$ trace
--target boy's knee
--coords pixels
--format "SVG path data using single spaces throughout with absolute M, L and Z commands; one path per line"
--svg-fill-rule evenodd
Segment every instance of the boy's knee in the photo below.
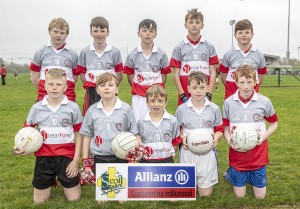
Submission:
M 262 193 L 258 194 L 254 193 L 255 198 L 260 199 L 264 199 L 266 197 L 266 193 Z

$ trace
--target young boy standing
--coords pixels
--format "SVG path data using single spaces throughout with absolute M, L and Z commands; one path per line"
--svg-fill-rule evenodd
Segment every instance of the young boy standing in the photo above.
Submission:
M 138 35 L 141 39 L 140 45 L 132 51 L 127 56 L 124 68 L 124 73 L 127 74 L 128 82 L 132 88 L 132 109 L 137 122 L 144 117 L 147 111 L 146 98 L 146 92 L 149 87 L 155 84 L 160 84 L 158 85 L 164 86 L 167 78 L 167 74 L 171 72 L 168 59 L 166 53 L 161 49 L 157 47 L 154 43 L 154 39 L 157 34 L 157 27 L 156 22 L 150 19 L 146 19 L 139 23 L 138 30 Z
M 196 9 L 192 9 L 188 11 L 185 17 L 185 28 L 187 29 L 188 33 L 187 37 L 173 49 L 170 65 L 172 68 L 174 73 L 173 78 L 176 88 L 178 92 L 178 106 L 183 103 L 188 101 L 190 94 L 187 89 L 188 81 L 188 75 L 193 71 L 200 71 L 204 73 L 208 76 L 208 90 L 206 94 L 207 98 L 211 100 L 215 82 L 216 80 L 216 64 L 218 64 L 218 59 L 215 48 L 212 44 L 203 38 L 200 33 L 204 26 L 203 22 L 204 18 L 201 12 Z
M 256 72 L 256 80 L 257 82 L 254 89 L 258 92 L 259 90 L 259 86 L 263 81 L 265 72 L 267 72 L 266 63 L 263 53 L 261 52 L 250 43 L 254 35 L 252 23 L 249 20 L 245 19 L 244 20 L 238 21 L 235 26 L 235 37 L 237 41 L 237 45 L 232 48 L 224 54 L 219 70 L 221 75 L 221 80 L 225 87 L 225 99 L 232 95 L 236 92 L 237 88 L 235 80 L 235 76 L 236 70 L 240 65 L 246 64 L 252 67 Z
M 187 89 L 191 96 L 187 102 L 178 107 L 175 116 L 178 120 L 180 126 L 182 130 L 183 146 L 181 146 L 179 160 L 180 163 L 196 163 L 197 169 L 197 181 L 198 189 L 197 189 L 199 196 L 210 196 L 213 191 L 213 185 L 218 183 L 217 156 L 215 148 L 208 153 L 204 155 L 197 155 L 192 153 L 188 148 L 186 142 L 186 137 L 192 130 L 201 129 L 205 129 L 213 135 L 213 147 L 217 147 L 218 140 L 222 139 L 223 133 L 222 118 L 220 110 L 218 106 L 207 99 L 206 94 L 209 88 L 206 74 L 198 71 L 194 71 L 189 74 Z
M 47 95 L 40 101 L 33 105 L 26 120 L 25 126 L 38 127 L 44 139 L 44 142 L 41 148 L 35 153 L 36 161 L 34 173 L 34 177 L 32 183 L 34 187 L 34 203 L 40 203 L 49 199 L 51 192 L 51 186 L 55 182 L 56 176 L 63 186 L 66 198 L 70 201 L 78 200 L 81 195 L 81 191 L 79 182 L 78 167 L 80 156 L 82 141 L 82 137 L 78 132 L 82 122 L 82 114 L 77 104 L 68 100 L 66 96 L 63 95 L 67 88 L 67 76 L 64 70 L 55 68 L 48 70 L 45 76 L 45 84 L 44 84 Z M 17 148 L 12 151 L 19 155 L 26 155 L 30 153 L 20 152 Z M 76 138 L 76 142 L 74 145 L 74 138 Z
M 83 115 L 85 115 L 88 108 L 93 104 L 100 101 L 100 97 L 96 91 L 96 77 L 105 72 L 109 72 L 117 76 L 118 82 L 120 83 L 122 79 L 122 75 L 123 67 L 120 50 L 113 46 L 109 44 L 106 40 L 109 35 L 109 24 L 107 20 L 103 17 L 96 17 L 91 20 L 90 27 L 90 34 L 93 39 L 93 43 L 86 47 L 82 50 L 79 56 L 78 64 L 77 68 L 80 73 L 81 79 L 84 84 L 83 86 L 86 90 L 86 92 L 84 100 Z
M 234 194 L 238 197 L 244 197 L 246 194 L 246 184 L 250 183 L 253 187 L 254 196 L 259 199 L 265 198 L 266 194 L 266 166 L 268 163 L 268 144 L 267 139 L 274 133 L 277 128 L 277 117 L 271 101 L 266 97 L 258 93 L 254 90 L 257 78 L 255 70 L 248 65 L 242 65 L 238 67 L 235 75 L 235 79 L 238 89 L 235 94 L 234 94 L 225 100 L 223 107 L 224 136 L 229 145 L 229 163 L 230 167 L 225 178 L 230 181 L 233 186 Z M 246 152 L 239 152 L 237 148 L 232 143 L 231 130 L 241 125 L 246 125 L 258 131 L 259 139 L 256 147 Z M 268 127 L 267 129 L 264 120 L 268 120 Z
M 179 135 L 179 128 L 177 119 L 166 111 L 167 95 L 168 97 L 166 90 L 162 86 L 158 85 L 153 85 L 147 90 L 146 95 L 147 103 L 149 110 L 144 117 L 145 118 L 139 120 L 138 125 L 139 136 L 144 147 L 144 151 L 145 153 L 141 161 L 143 163 L 174 163 L 173 157 L 175 156 L 175 152 L 182 140 Z
M 69 33 L 69 25 L 64 19 L 60 18 L 55 18 L 49 23 L 48 30 L 50 38 L 49 42 L 38 50 L 35 53 L 29 68 L 31 71 L 31 79 L 33 83 L 38 90 L 38 94 L 37 101 L 41 101 L 46 94 L 46 91 L 44 87 L 45 79 L 45 75 L 48 70 L 54 68 L 58 68 L 62 69 L 66 72 L 67 78 L 67 85 L 68 87 L 65 93 L 69 100 L 74 101 L 76 100 L 76 95 L 74 90 L 76 81 L 77 81 L 79 73 L 76 69 L 77 64 L 78 60 L 78 56 L 76 52 L 71 49 L 65 41 Z

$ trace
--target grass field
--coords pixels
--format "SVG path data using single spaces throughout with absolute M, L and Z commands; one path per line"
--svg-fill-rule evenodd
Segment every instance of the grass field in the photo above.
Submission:
M 269 86 L 277 86 L 277 76 L 266 76 L 265 81 L 265 86 L 260 87 L 261 93 L 269 97 L 272 101 L 279 119 L 279 126 L 277 132 L 269 140 L 269 153 L 270 163 L 267 169 L 267 197 L 263 200 L 256 200 L 253 196 L 251 189 L 248 187 L 247 196 L 242 199 L 235 198 L 233 194 L 231 185 L 223 179 L 222 174 L 228 167 L 228 147 L 224 139 L 220 141 L 217 148 L 219 160 L 219 184 L 215 186 L 213 197 L 203 198 L 197 198 L 197 201 L 159 202 L 149 201 L 128 202 L 121 206 L 116 202 L 109 202 L 100 207 L 95 201 L 95 187 L 91 185 L 82 187 L 82 198 L 77 202 L 70 203 L 65 200 L 61 186 L 53 189 L 51 199 L 44 204 L 38 205 L 33 205 L 33 188 L 31 182 L 33 176 L 34 156 L 22 157 L 16 156 L 12 156 L 11 151 L 13 144 L 14 135 L 22 126 L 30 108 L 35 103 L 36 91 L 29 79 L 29 74 L 20 74 L 17 81 L 13 80 L 13 76 L 9 75 L 7 79 L 7 86 L 4 87 L 0 86 L 0 142 L 1 156 L 0 177 L 0 208 L 85 208 L 141 208 L 145 209 L 154 208 L 269 208 L 300 208 L 300 163 L 299 152 L 300 138 L 298 134 L 300 115 L 300 83 L 290 76 L 282 76 L 281 79 L 284 84 L 289 84 L 293 83 L 292 87 L 286 87 L 278 88 Z M 167 108 L 170 113 L 175 113 L 177 105 L 177 97 L 173 83 L 170 77 L 167 84 L 167 89 L 169 93 L 169 100 Z M 131 99 L 130 92 L 130 88 L 125 79 L 121 85 L 121 89 L 119 95 L 122 100 L 130 103 Z M 220 83 L 218 91 L 214 92 L 213 101 L 222 107 L 224 91 L 223 87 Z M 84 92 L 80 83 L 76 88 L 78 104 L 82 107 Z

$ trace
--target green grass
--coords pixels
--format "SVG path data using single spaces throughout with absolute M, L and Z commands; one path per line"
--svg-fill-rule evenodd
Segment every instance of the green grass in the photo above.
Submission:
M 300 101 L 300 82 L 295 82 L 295 78 L 288 76 L 281 77 L 285 84 L 294 83 L 291 87 L 278 88 L 269 86 L 277 86 L 277 76 L 266 76 L 264 84 L 261 88 L 261 93 L 269 97 L 272 101 L 279 119 L 279 126 L 277 131 L 269 140 L 269 153 L 270 163 L 267 168 L 267 197 L 263 200 L 256 200 L 249 186 L 246 197 L 242 199 L 238 199 L 234 197 L 231 185 L 225 181 L 221 174 L 228 168 L 228 147 L 224 140 L 221 140 L 217 148 L 219 160 L 219 184 L 215 186 L 213 197 L 203 198 L 197 198 L 197 201 L 185 201 L 171 202 L 163 201 L 159 202 L 155 201 L 136 201 L 128 202 L 124 205 L 120 205 L 116 202 L 109 202 L 100 207 L 95 201 L 95 187 L 92 185 L 82 187 L 82 198 L 77 202 L 69 202 L 65 200 L 62 188 L 62 186 L 53 189 L 51 199 L 43 204 L 37 205 L 33 205 L 33 188 L 31 182 L 33 175 L 33 171 L 35 160 L 34 156 L 22 157 L 12 156 L 11 151 L 13 144 L 14 135 L 22 126 L 30 108 L 35 103 L 36 91 L 29 79 L 28 74 L 20 74 L 18 80 L 14 82 L 12 74 L 7 77 L 7 86 L 4 87 L 0 86 L 0 136 L 1 158 L 2 163 L 0 169 L 0 208 L 102 208 L 141 208 L 145 209 L 152 208 L 276 208 L 281 207 L 300 208 L 300 169 L 299 146 L 300 142 L 298 133 L 300 117 L 299 105 Z M 174 114 L 177 106 L 177 97 L 171 77 L 169 77 L 167 84 L 167 88 L 169 95 L 169 100 L 167 108 L 169 112 Z M 121 87 L 119 95 L 122 100 L 130 103 L 131 99 L 130 92 L 130 88 L 125 79 L 121 84 Z M 223 86 L 220 83 L 218 91 L 213 92 L 213 101 L 222 107 L 224 92 Z M 84 91 L 80 83 L 76 88 L 78 104 L 82 107 Z

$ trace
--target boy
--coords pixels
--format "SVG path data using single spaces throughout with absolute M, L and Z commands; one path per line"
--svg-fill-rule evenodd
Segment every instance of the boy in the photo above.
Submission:
M 44 142 L 41 148 L 36 153 L 35 151 L 36 160 L 34 176 L 32 183 L 34 187 L 34 203 L 40 203 L 44 202 L 50 198 L 51 190 L 51 186 L 55 182 L 56 176 L 63 186 L 66 198 L 70 201 L 78 200 L 81 195 L 81 191 L 79 182 L 78 167 L 78 162 L 80 158 L 80 154 L 82 142 L 82 138 L 78 132 L 82 122 L 82 116 L 79 108 L 77 104 L 68 100 L 66 96 L 63 95 L 67 88 L 67 76 L 64 70 L 55 68 L 48 70 L 45 76 L 45 84 L 44 84 L 47 95 L 40 101 L 33 105 L 26 120 L 25 126 L 38 127 L 44 139 Z M 20 152 L 17 148 L 12 151 L 19 155 L 28 155 L 29 153 Z M 76 143 L 74 145 L 74 135 L 76 139 Z
M 187 102 L 178 107 L 175 116 L 178 120 L 180 126 L 182 130 L 183 146 L 181 146 L 179 160 L 180 163 L 196 163 L 197 169 L 197 183 L 198 187 L 197 191 L 199 196 L 210 196 L 213 191 L 213 185 L 218 184 L 217 157 L 216 151 L 214 148 L 208 153 L 204 155 L 194 155 L 188 148 L 186 142 L 186 137 L 192 130 L 199 129 L 205 129 L 213 135 L 213 147 L 217 147 L 218 140 L 222 139 L 223 133 L 222 118 L 220 110 L 218 106 L 207 99 L 206 94 L 209 89 L 207 75 L 199 71 L 194 71 L 189 74 L 187 89 L 191 96 Z
M 157 47 L 154 43 L 154 39 L 157 34 L 157 27 L 156 22 L 150 19 L 146 19 L 141 21 L 138 27 L 138 35 L 141 39 L 140 45 L 132 51 L 127 56 L 124 68 L 124 73 L 127 74 L 128 82 L 132 88 L 132 108 L 135 118 L 137 122 L 144 117 L 147 111 L 146 98 L 146 92 L 149 87 L 155 84 L 160 84 L 158 85 L 164 86 L 167 78 L 167 74 L 171 72 L 168 59 L 166 53 L 161 49 Z
M 54 68 L 58 68 L 62 69 L 66 72 L 67 76 L 67 83 L 68 87 L 64 94 L 68 97 L 68 99 L 75 102 L 76 98 L 76 95 L 74 90 L 76 81 L 77 81 L 79 73 L 76 69 L 78 58 L 77 53 L 69 48 L 65 41 L 69 33 L 69 25 L 64 19 L 60 18 L 55 18 L 49 23 L 48 30 L 50 38 L 49 42 L 38 50 L 35 53 L 29 68 L 31 71 L 31 79 L 33 83 L 38 90 L 38 94 L 37 101 L 41 101 L 46 94 L 44 86 L 45 80 L 45 75 L 48 70 Z
M 221 64 L 219 69 L 221 76 L 221 80 L 225 87 L 225 99 L 232 95 L 236 92 L 237 88 L 235 81 L 235 74 L 236 70 L 240 65 L 245 64 L 250 66 L 255 69 L 257 78 L 256 77 L 257 84 L 256 82 L 255 89 L 257 93 L 259 90 L 259 86 L 263 81 L 264 75 L 267 71 L 265 58 L 263 54 L 250 43 L 254 35 L 252 23 L 249 20 L 245 19 L 244 20 L 238 21 L 235 26 L 235 37 L 237 41 L 237 45 L 225 53 Z
M 0 73 L 2 81 L 2 86 L 6 85 L 5 76 L 6 78 L 7 71 L 3 63 L 2 62 L 0 69 Z
M 139 119 L 138 126 L 139 136 L 141 137 L 141 141 L 144 147 L 144 151 L 145 153 L 143 159 L 140 161 L 143 163 L 174 163 L 173 156 L 175 156 L 175 152 L 182 140 L 179 135 L 179 128 L 177 119 L 166 111 L 167 95 L 168 97 L 166 90 L 162 86 L 158 85 L 153 85 L 147 90 L 146 94 L 147 104 L 150 110 L 146 114 L 143 119 Z
M 123 66 L 120 51 L 115 47 L 106 42 L 106 40 L 109 35 L 109 24 L 107 20 L 103 17 L 96 17 L 91 20 L 90 27 L 90 34 L 93 39 L 93 43 L 83 49 L 80 54 L 79 57 L 77 69 L 81 73 L 80 75 L 81 79 L 84 84 L 83 86 L 86 90 L 86 92 L 84 100 L 83 115 L 85 115 L 88 108 L 93 104 L 101 100 L 96 91 L 96 85 L 95 83 L 97 76 L 105 72 L 109 72 L 117 76 L 118 82 L 120 83 L 122 79 Z
M 230 167 L 225 178 L 230 181 L 233 186 L 233 190 L 235 195 L 240 198 L 246 196 L 246 184 L 250 183 L 253 187 L 254 196 L 259 199 L 265 198 L 266 194 L 266 166 L 268 163 L 268 145 L 267 138 L 271 136 L 275 131 L 277 127 L 277 117 L 271 101 L 266 97 L 258 93 L 254 90 L 257 78 L 255 70 L 251 67 L 247 65 L 242 65 L 238 67 L 235 75 L 235 79 L 238 89 L 235 94 L 226 99 L 223 106 L 224 136 L 229 145 L 229 163 Z M 238 126 L 245 124 L 257 130 L 259 135 L 259 140 L 255 148 L 246 152 L 239 152 L 237 148 L 233 146 L 232 142 L 231 131 Z M 264 120 L 265 118 L 268 122 L 268 127 L 267 129 Z
M 206 96 L 210 101 L 212 98 L 212 94 L 214 86 L 216 79 L 216 64 L 218 64 L 218 59 L 215 48 L 212 44 L 203 38 L 200 33 L 204 26 L 203 21 L 203 17 L 202 13 L 197 11 L 199 9 L 192 9 L 188 11 L 185 17 L 185 28 L 187 29 L 188 33 L 187 37 L 180 43 L 175 47 L 172 53 L 172 57 L 170 63 L 173 70 L 173 78 L 176 88 L 178 92 L 178 106 L 183 103 L 188 101 L 190 95 L 187 88 L 188 82 L 188 75 L 193 71 L 200 71 L 204 73 L 208 76 L 208 90 Z
M 96 83 L 96 91 L 102 99 L 100 101 L 90 106 L 84 118 L 80 131 L 80 133 L 84 136 L 82 150 L 83 161 L 82 178 L 87 183 L 94 183 L 93 163 L 93 159 L 89 158 L 89 151 L 94 157 L 94 163 L 127 163 L 127 161 L 117 158 L 113 153 L 111 147 L 111 143 L 113 139 L 118 133 L 125 132 L 130 132 L 134 134 L 138 134 L 137 125 L 130 107 L 129 105 L 121 101 L 116 95 L 119 89 L 119 85 L 117 77 L 110 73 L 106 72 L 97 77 Z

